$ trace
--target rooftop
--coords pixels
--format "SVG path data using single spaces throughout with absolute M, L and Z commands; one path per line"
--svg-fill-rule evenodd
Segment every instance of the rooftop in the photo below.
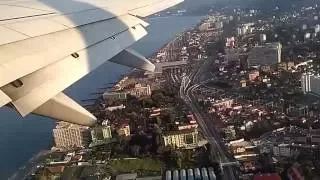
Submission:
M 58 122 L 55 128 L 56 129 L 65 129 L 80 128 L 87 129 L 88 127 L 75 124 L 64 122 Z
M 176 131 L 170 131 L 165 133 L 165 135 L 177 135 L 191 133 L 195 132 L 195 128 L 190 128 L 192 129 L 184 129 Z
M 51 173 L 62 173 L 63 172 L 65 167 L 63 166 L 55 166 L 51 167 L 47 167 L 46 169 Z

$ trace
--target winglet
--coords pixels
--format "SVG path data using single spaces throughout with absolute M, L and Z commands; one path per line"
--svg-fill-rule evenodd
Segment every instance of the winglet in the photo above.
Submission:
M 118 64 L 127 66 L 135 68 L 153 72 L 155 69 L 155 65 L 153 64 L 142 55 L 132 49 L 129 48 L 124 50 L 123 51 L 111 59 L 110 60 L 110 61 Z

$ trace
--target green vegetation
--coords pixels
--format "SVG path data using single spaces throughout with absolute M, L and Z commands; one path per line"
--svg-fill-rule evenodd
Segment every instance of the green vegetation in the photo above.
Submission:
M 160 175 L 161 173 L 163 164 L 162 163 L 160 160 L 148 158 L 143 158 L 145 159 L 129 159 L 113 160 L 111 163 L 111 167 L 116 171 L 119 173 L 124 173 L 137 172 L 139 176 L 143 176 Z

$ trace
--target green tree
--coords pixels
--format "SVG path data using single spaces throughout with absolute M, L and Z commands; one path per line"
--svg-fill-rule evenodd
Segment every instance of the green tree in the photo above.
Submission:
M 182 160 L 184 159 L 183 154 L 181 151 L 177 150 L 172 150 L 170 156 L 172 157 L 170 157 L 172 161 L 176 163 L 177 167 L 180 169 L 182 166 Z

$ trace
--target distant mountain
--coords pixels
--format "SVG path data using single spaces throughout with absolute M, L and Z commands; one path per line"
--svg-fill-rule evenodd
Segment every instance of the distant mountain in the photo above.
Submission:
M 208 10 L 214 8 L 219 8 L 227 6 L 233 8 L 239 7 L 244 8 L 252 8 L 259 9 L 266 12 L 271 11 L 278 7 L 280 11 L 286 11 L 290 10 L 295 7 L 302 7 L 302 6 L 306 7 L 311 5 L 318 4 L 320 5 L 320 0 L 185 0 L 184 2 L 177 6 L 177 8 L 184 9 L 188 10 L 188 14 L 192 14 L 203 15 L 207 14 Z

